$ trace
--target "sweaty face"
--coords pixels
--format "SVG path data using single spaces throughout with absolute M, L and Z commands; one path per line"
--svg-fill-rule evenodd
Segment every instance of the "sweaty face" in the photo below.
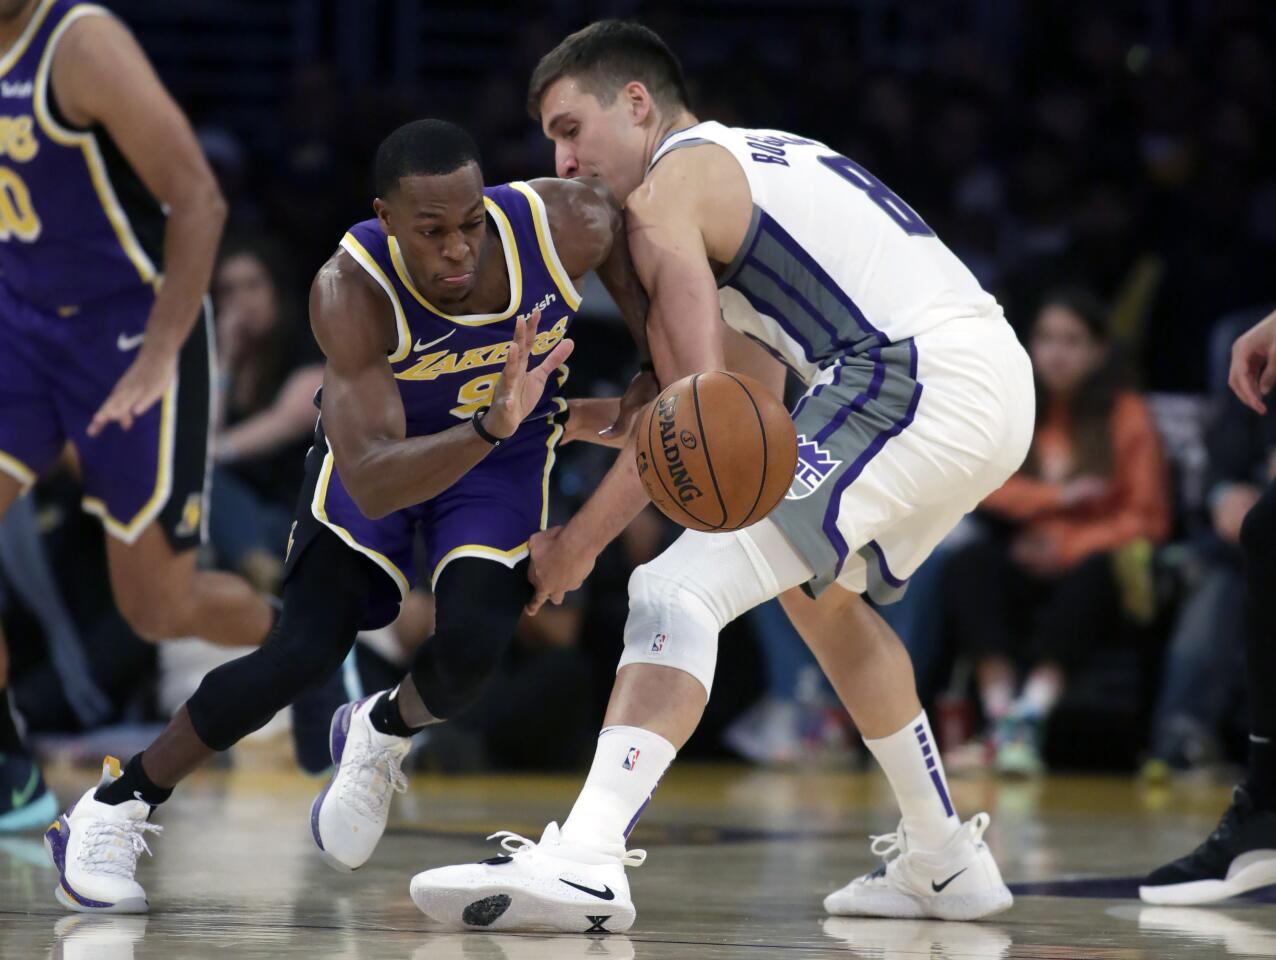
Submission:
M 1052 393 L 1069 393 L 1104 362 L 1108 350 L 1103 341 L 1095 338 L 1081 318 L 1069 308 L 1059 304 L 1049 304 L 1042 309 L 1034 325 L 1030 343 L 1030 350 L 1036 377 Z
M 582 90 L 576 78 L 562 77 L 548 87 L 541 99 L 541 120 L 544 133 L 555 144 L 555 166 L 559 177 L 599 176 L 621 201 L 642 183 L 644 172 L 644 128 L 640 125 L 643 118 L 635 115 L 631 101 L 622 92 L 606 107 L 594 95 Z
M 438 175 L 418 175 L 400 178 L 398 186 L 388 197 L 376 199 L 374 207 L 387 234 L 395 237 L 401 249 L 412 279 L 426 298 L 436 304 L 456 303 L 465 299 L 475 287 L 487 235 L 482 176 L 477 164 L 471 163 L 450 173 Z

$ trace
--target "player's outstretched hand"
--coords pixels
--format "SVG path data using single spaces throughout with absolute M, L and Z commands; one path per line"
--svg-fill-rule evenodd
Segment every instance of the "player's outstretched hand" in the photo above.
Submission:
M 1258 413 L 1265 415 L 1267 408 L 1263 398 L 1276 384 L 1276 312 L 1273 312 L 1237 339 L 1233 346 L 1228 384 L 1241 401 Z
M 87 429 L 88 435 L 95 438 L 109 423 L 117 423 L 126 430 L 161 398 L 172 382 L 176 372 L 176 357 L 159 352 L 149 353 L 143 346 L 141 351 L 94 416 Z
M 562 339 L 535 369 L 527 369 L 533 353 L 540 316 L 539 309 L 532 313 L 530 320 L 518 319 L 504 367 L 495 387 L 490 408 L 483 420 L 484 427 L 495 436 L 503 438 L 513 435 L 523 420 L 536 406 L 543 394 L 548 378 L 570 356 L 575 344 L 571 339 Z

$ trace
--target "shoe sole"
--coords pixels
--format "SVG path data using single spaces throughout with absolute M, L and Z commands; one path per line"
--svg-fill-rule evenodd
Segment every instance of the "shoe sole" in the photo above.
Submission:
M 0 833 L 7 833 L 33 831 L 38 828 L 47 827 L 49 823 L 57 818 L 60 812 L 56 799 L 52 793 L 46 790 L 42 796 L 21 807 L 0 816 Z
M 144 914 L 149 912 L 149 904 L 146 898 L 129 898 L 111 903 L 81 898 L 70 890 L 63 873 L 63 866 L 54 850 L 47 830 L 42 842 L 54 867 L 59 873 L 60 882 L 54 891 L 55 899 L 66 909 L 79 913 Z
M 466 889 L 434 887 L 413 880 L 410 889 L 412 900 L 426 916 L 452 929 L 501 931 L 544 930 L 567 933 L 623 933 L 631 927 L 637 914 L 631 902 L 621 903 L 600 901 L 596 904 L 532 895 L 526 887 L 517 885 L 487 884 Z
M 350 724 L 355 709 L 364 701 L 343 704 L 334 714 L 330 724 L 329 737 L 330 756 L 333 762 L 333 772 L 327 783 L 312 803 L 310 814 L 312 836 L 319 850 L 321 859 L 334 870 L 341 873 L 351 873 L 358 869 L 347 864 L 337 858 L 324 847 L 319 827 L 319 821 L 322 804 L 338 775 Z
M 1276 855 L 1272 859 L 1251 864 L 1226 880 L 1207 880 L 1160 886 L 1141 886 L 1138 891 L 1142 901 L 1153 905 L 1182 906 L 1210 903 L 1228 899 L 1267 886 L 1276 885 Z
M 857 897 L 859 902 L 831 908 L 826 900 L 825 907 L 831 916 L 901 919 L 936 919 L 954 921 L 974 921 L 984 919 L 1006 911 L 1013 905 L 1013 896 L 1006 887 L 994 894 L 980 895 L 966 895 L 950 894 L 929 903 L 901 894 L 894 894 L 877 897 L 862 894 Z

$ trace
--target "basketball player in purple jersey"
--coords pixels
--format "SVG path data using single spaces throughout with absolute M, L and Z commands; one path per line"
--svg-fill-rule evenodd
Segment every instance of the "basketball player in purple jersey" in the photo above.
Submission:
M 238 577 L 195 570 L 195 552 L 205 526 L 207 433 L 210 407 L 210 326 L 205 296 L 226 207 L 184 115 L 165 91 L 129 31 L 102 7 L 70 0 L 0 0 L 0 516 L 71 443 L 82 473 L 85 509 L 101 517 L 106 530 L 109 567 L 116 604 L 136 632 L 149 641 L 194 634 L 221 644 L 257 645 L 271 627 L 271 608 Z M 58 809 L 15 731 L 7 696 L 7 655 L 0 639 L 0 831 L 46 825 Z
M 437 598 L 436 629 L 397 688 L 339 708 L 329 738 L 336 772 L 311 807 L 311 832 L 325 860 L 342 871 L 365 863 L 384 830 L 390 798 L 406 785 L 400 766 L 413 731 L 453 716 L 477 697 L 496 665 L 532 592 L 527 575 L 528 540 L 546 525 L 549 472 L 563 436 L 595 436 L 616 419 L 618 401 L 573 401 L 571 409 L 560 395 L 572 342 L 566 335 L 580 302 L 576 280 L 596 268 L 631 320 L 641 323 L 646 301 L 626 273 L 628 259 L 619 208 L 604 188 L 568 180 L 514 182 L 484 189 L 476 148 L 464 130 L 443 121 L 421 120 L 400 127 L 379 146 L 375 162 L 376 217 L 352 226 L 314 280 L 310 302 L 311 325 L 327 359 L 316 436 L 288 550 L 282 616 L 266 643 L 255 652 L 211 672 L 157 740 L 122 769 L 108 757 L 102 781 L 52 826 L 45 837 L 62 879 L 55 896 L 73 911 L 146 911 L 147 897 L 133 875 L 151 812 L 193 768 L 261 726 L 303 691 L 322 682 L 344 661 L 358 631 L 391 623 L 414 578 L 413 535 L 419 528 L 427 545 L 427 573 Z

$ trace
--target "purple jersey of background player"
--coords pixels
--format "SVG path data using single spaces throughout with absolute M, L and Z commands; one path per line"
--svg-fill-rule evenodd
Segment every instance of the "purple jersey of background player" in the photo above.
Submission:
M 528 318 L 539 307 L 541 314 L 531 368 L 566 335 L 581 300 L 550 242 L 549 220 L 541 197 L 526 183 L 514 182 L 484 189 L 486 212 L 497 228 L 510 281 L 510 294 L 506 307 L 496 314 L 454 316 L 432 304 L 414 287 L 395 238 L 386 236 L 376 218 L 353 225 L 340 244 L 374 279 L 391 300 L 399 337 L 389 360 L 404 407 L 408 436 L 437 433 L 472 417 L 477 410 L 489 404 L 519 317 Z M 519 432 L 566 408 L 559 394 L 567 378 L 566 365 L 548 383 L 545 394 Z
M 9 289 L 23 301 L 53 312 L 70 313 L 82 303 L 151 287 L 157 278 L 163 228 L 163 213 L 103 129 L 76 129 L 62 116 L 48 82 L 56 41 L 80 13 L 74 0 L 55 0 L 41 4 L 21 37 L 0 62 L 0 273 Z

